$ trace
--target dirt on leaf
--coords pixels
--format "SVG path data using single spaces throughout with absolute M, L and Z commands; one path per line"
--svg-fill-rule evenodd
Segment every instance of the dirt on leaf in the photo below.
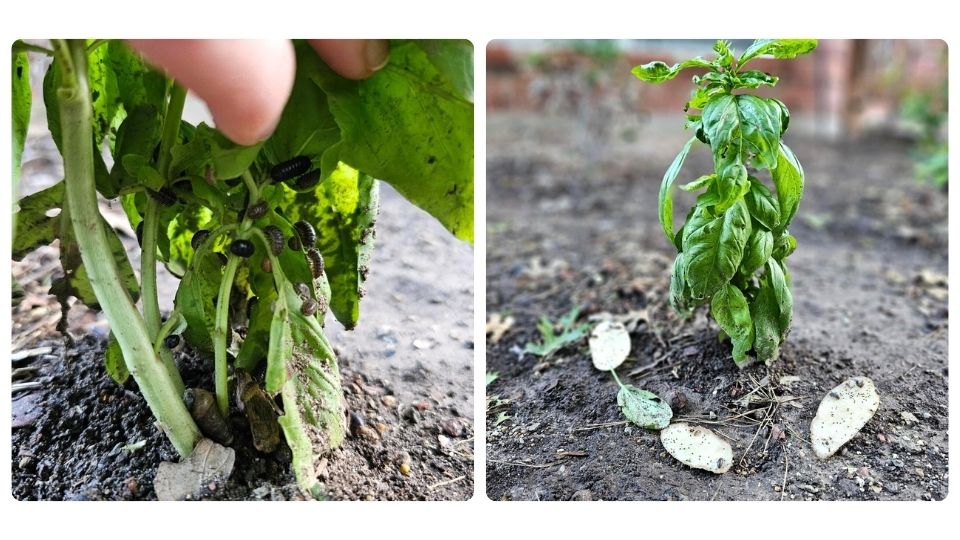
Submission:
M 687 137 L 671 118 L 650 117 L 630 138 L 611 128 L 597 160 L 587 160 L 581 147 L 582 133 L 575 118 L 493 113 L 488 120 L 487 312 L 498 321 L 496 334 L 488 334 L 487 370 L 500 374 L 487 388 L 487 495 L 496 500 L 942 500 L 947 494 L 948 422 L 947 192 L 914 180 L 909 142 L 880 135 L 853 142 L 824 141 L 790 132 L 786 139 L 806 169 L 806 191 L 792 229 L 799 247 L 787 261 L 793 280 L 794 324 L 777 362 L 740 369 L 732 362 L 730 343 L 718 341 L 718 328 L 702 307 L 693 318 L 681 320 L 668 304 L 670 271 L 675 250 L 662 234 L 657 217 L 657 193 L 663 172 Z M 731 443 L 735 465 L 723 475 L 688 468 L 666 453 L 657 433 L 627 424 L 616 403 L 617 386 L 610 375 L 593 368 L 585 339 L 545 359 L 522 353 L 526 344 L 539 341 L 535 323 L 543 314 L 555 320 L 575 306 L 582 307 L 581 321 L 614 316 L 629 328 L 633 350 L 619 372 L 622 381 L 657 393 L 673 406 L 675 420 L 709 427 Z M 832 457 L 818 460 L 808 440 L 810 423 L 822 398 L 830 389 L 851 376 L 870 376 L 881 395 L 880 409 L 862 431 Z M 693 152 L 680 176 L 690 180 L 711 167 L 708 151 Z M 693 199 L 683 194 L 673 203 L 680 218 Z M 514 322 L 505 332 L 500 322 L 510 317 Z

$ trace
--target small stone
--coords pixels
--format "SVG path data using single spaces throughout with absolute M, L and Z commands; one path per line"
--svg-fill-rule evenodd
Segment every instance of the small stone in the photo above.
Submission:
M 381 438 L 379 432 L 375 429 L 365 425 L 359 428 L 356 436 L 359 436 L 361 438 L 373 441 L 377 441 Z
M 217 487 L 217 486 L 216 482 L 210 482 L 207 487 L 210 492 L 212 492 L 216 491 Z
M 457 438 L 462 436 L 464 430 L 463 426 L 461 422 L 455 419 L 449 419 L 441 422 L 440 427 L 443 433 L 451 437 Z
M 401 474 L 405 476 L 409 476 L 412 473 L 410 465 L 406 463 L 401 463 L 399 467 L 399 470 Z
M 665 396 L 668 404 L 675 415 L 685 411 L 687 409 L 689 400 L 683 390 L 674 388 L 669 390 Z
M 381 434 L 385 434 L 388 429 L 388 427 L 385 423 L 379 422 L 374 425 L 374 426 L 377 431 Z
M 412 424 L 417 424 L 421 419 L 421 414 L 417 408 L 413 406 L 405 407 L 401 412 L 401 417 L 405 420 Z
M 413 406 L 419 411 L 424 411 L 432 409 L 432 404 L 427 400 L 423 399 L 413 403 Z
M 381 398 L 383 405 L 389 408 L 394 408 L 397 404 L 397 398 L 391 395 L 386 395 Z
M 419 350 L 426 350 L 430 349 L 435 346 L 436 343 L 432 340 L 428 339 L 416 339 L 412 342 L 414 347 Z
M 352 410 L 349 415 L 349 428 L 350 432 L 353 437 L 358 437 L 361 429 L 365 427 L 365 421 L 362 415 Z
M 918 424 L 920 421 L 916 416 L 909 412 L 904 411 L 900 413 L 901 418 L 907 426 Z
M 887 439 L 882 433 L 878 433 L 877 436 L 878 440 L 882 443 L 887 443 Z

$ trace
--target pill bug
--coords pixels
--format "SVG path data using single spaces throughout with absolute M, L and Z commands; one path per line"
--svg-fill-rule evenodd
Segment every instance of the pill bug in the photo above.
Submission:
M 305 221 L 301 220 L 294 223 L 294 228 L 302 246 L 306 248 L 313 248 L 316 244 L 316 232 L 313 226 Z
M 164 187 L 159 190 L 146 189 L 148 195 L 159 203 L 164 206 L 171 206 L 177 202 L 178 198 L 171 188 L 167 187 Z
M 307 190 L 317 185 L 319 181 L 321 172 L 319 169 L 314 169 L 298 177 L 294 184 L 294 188 L 299 191 Z
M 314 279 L 317 279 L 323 275 L 324 271 L 324 260 L 321 253 L 315 248 L 311 248 L 305 253 Z
M 201 431 L 211 439 L 221 444 L 230 445 L 233 441 L 233 435 L 229 425 L 220 413 L 214 395 L 208 391 L 198 388 L 188 388 L 184 395 L 184 402 Z
M 252 313 L 259 301 L 258 297 L 254 296 L 247 301 L 246 312 L 247 319 L 250 320 L 252 317 Z
M 306 283 L 300 282 L 295 284 L 295 289 L 298 295 L 302 298 L 310 298 L 310 288 Z
M 310 316 L 315 315 L 319 308 L 319 305 L 317 301 L 311 298 L 305 298 L 301 306 L 301 312 L 305 315 Z
M 238 406 L 244 413 L 248 422 L 254 447 L 259 451 L 265 453 L 273 452 L 280 443 L 280 433 L 277 408 L 269 397 L 258 384 L 257 385 L 249 374 L 240 371 L 237 387 L 237 398 Z
M 278 164 L 271 168 L 270 172 L 270 176 L 274 182 L 278 182 L 288 180 L 294 178 L 307 172 L 311 164 L 311 160 L 305 156 L 298 156 L 286 161 Z
M 191 244 L 192 248 L 196 251 L 206 239 L 210 236 L 210 231 L 202 229 L 195 232 L 191 240 Z
M 245 239 L 235 239 L 230 246 L 230 252 L 235 255 L 246 258 L 252 256 L 255 250 L 253 243 Z
M 261 270 L 265 273 L 272 273 L 272 262 L 268 257 L 264 257 L 261 261 Z
M 169 349 L 174 349 L 180 342 L 180 336 L 176 334 L 172 334 L 165 337 L 164 341 L 164 345 Z
M 268 225 L 262 229 L 269 242 L 270 248 L 273 255 L 277 256 L 281 254 L 283 249 L 284 239 L 282 231 L 277 227 L 273 225 Z
M 290 249 L 294 251 L 300 251 L 301 249 L 300 241 L 296 234 L 293 234 L 288 240 L 287 244 Z
M 266 214 L 268 207 L 266 201 L 261 201 L 257 203 L 248 207 L 247 206 L 246 214 L 248 218 L 254 219 L 258 219 L 262 217 Z
M 136 236 L 138 243 L 138 244 L 142 246 L 143 239 L 144 225 L 144 221 L 142 221 L 137 225 L 136 230 Z

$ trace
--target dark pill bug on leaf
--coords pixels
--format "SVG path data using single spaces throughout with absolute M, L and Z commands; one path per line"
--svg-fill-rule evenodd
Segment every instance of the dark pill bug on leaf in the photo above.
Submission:
M 178 346 L 180 342 L 180 336 L 176 334 L 173 334 L 166 336 L 164 340 L 164 344 L 167 348 L 172 350 Z
M 150 197 L 157 201 L 159 203 L 164 206 L 171 206 L 178 202 L 178 198 L 171 188 L 167 187 L 164 187 L 157 191 L 150 189 L 146 190 Z
M 318 169 L 314 169 L 298 177 L 293 187 L 299 191 L 304 191 L 315 187 L 319 182 L 321 171 Z
M 210 236 L 210 230 L 201 229 L 194 233 L 191 239 L 191 244 L 192 248 L 196 251 L 205 240 Z
M 307 259 L 314 279 L 320 278 L 324 272 L 324 260 L 321 253 L 315 248 L 310 248 L 306 253 Z
M 294 251 L 301 251 L 301 246 L 299 238 L 294 233 L 288 240 L 287 244 L 290 249 Z
M 311 298 L 305 298 L 301 306 L 301 311 L 304 315 L 311 316 L 317 313 L 319 307 L 319 303 L 315 300 Z
M 246 211 L 247 217 L 254 219 L 258 219 L 266 215 L 268 207 L 266 201 L 261 201 L 257 203 L 248 207 Z
M 306 248 L 313 248 L 316 244 L 317 237 L 315 229 L 310 223 L 303 220 L 301 220 L 294 223 L 294 228 L 302 246 Z
M 271 168 L 270 173 L 270 177 L 274 182 L 278 182 L 288 180 L 294 178 L 307 172 L 311 165 L 311 160 L 305 156 L 298 156 L 287 161 L 278 164 Z
M 252 256 L 255 250 L 253 243 L 245 239 L 236 239 L 231 243 L 230 250 L 232 254 L 246 258 Z
M 263 228 L 262 230 L 267 237 L 270 244 L 270 248 L 273 255 L 278 256 L 282 253 L 284 241 L 283 233 L 279 228 L 273 225 L 270 225 Z

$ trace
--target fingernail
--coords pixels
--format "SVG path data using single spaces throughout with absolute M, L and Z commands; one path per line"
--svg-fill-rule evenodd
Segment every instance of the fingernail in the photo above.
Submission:
M 366 41 L 364 51 L 364 56 L 367 69 L 372 73 L 377 71 L 384 67 L 387 63 L 389 58 L 389 44 L 388 40 L 371 39 Z

